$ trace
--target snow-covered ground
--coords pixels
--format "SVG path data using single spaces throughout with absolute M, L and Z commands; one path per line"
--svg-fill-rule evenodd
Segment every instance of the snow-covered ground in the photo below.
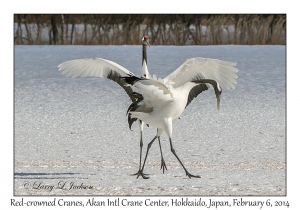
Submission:
M 187 108 L 179 120 L 173 123 L 173 146 L 190 173 L 201 176 L 201 179 L 190 179 L 186 177 L 184 171 L 170 150 L 169 142 L 166 135 L 162 135 L 162 148 L 168 170 L 163 175 L 160 169 L 160 155 L 158 141 L 152 145 L 145 168 L 145 173 L 150 174 L 150 179 L 144 180 L 130 175 L 137 172 L 139 160 L 139 130 L 136 123 L 133 127 L 133 132 L 128 129 L 126 111 L 130 103 L 128 96 L 117 84 L 103 78 L 67 78 L 58 71 L 57 65 L 67 60 L 94 57 L 101 57 L 117 62 L 139 76 L 141 69 L 141 46 L 15 46 L 15 125 L 14 153 L 15 163 L 15 195 L 64 195 L 68 194 L 87 195 L 286 195 L 286 120 L 285 116 L 286 96 L 286 46 L 151 46 L 148 50 L 148 65 L 150 73 L 162 78 L 171 72 L 188 58 L 195 57 L 207 57 L 236 62 L 239 70 L 236 90 L 222 91 L 220 111 L 218 111 L 214 91 L 210 90 L 200 94 Z M 156 128 L 146 128 L 144 135 L 144 153 L 149 142 L 155 136 Z M 91 186 L 92 189 L 68 189 L 72 182 L 76 185 Z M 65 183 L 64 189 L 58 189 L 61 184 Z

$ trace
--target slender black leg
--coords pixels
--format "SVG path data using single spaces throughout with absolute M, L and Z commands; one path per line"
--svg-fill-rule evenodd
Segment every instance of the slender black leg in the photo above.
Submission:
M 146 179 L 150 178 L 144 175 L 147 175 L 143 173 L 144 168 L 145 164 L 148 154 L 150 148 L 153 143 L 157 137 L 156 135 L 155 137 L 148 145 L 145 157 L 141 171 L 140 169 L 139 172 L 136 174 L 134 175 L 137 175 L 137 179 L 141 174 L 142 178 Z
M 140 158 L 139 167 L 139 171 L 141 169 L 141 165 L 142 151 L 143 144 L 142 137 L 142 130 L 140 133 Z
M 171 138 L 169 138 L 171 150 L 172 152 L 180 163 L 185 171 L 187 176 L 190 178 L 192 177 L 197 178 L 202 178 L 199 176 L 190 174 L 185 167 L 175 152 L 174 147 L 173 149 Z
M 158 137 L 159 147 L 160 145 L 161 159 L 161 169 L 163 169 L 163 174 L 164 172 L 165 168 L 167 171 L 167 168 L 163 157 L 162 150 L 161 146 L 160 137 Z
M 141 173 L 141 166 L 142 152 L 143 143 L 142 138 L 142 130 L 140 133 L 140 155 L 139 168 L 138 172 L 134 174 L 132 174 L 132 176 L 137 175 L 138 175 L 138 178 L 140 174 L 144 179 L 143 175 L 144 177 L 145 175 L 146 174 Z

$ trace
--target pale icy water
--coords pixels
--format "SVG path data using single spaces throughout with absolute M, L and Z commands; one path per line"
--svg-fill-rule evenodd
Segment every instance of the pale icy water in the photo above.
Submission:
M 130 101 L 126 93 L 117 84 L 103 78 L 67 78 L 59 72 L 57 66 L 67 60 L 83 58 L 101 57 L 118 63 L 139 76 L 141 69 L 141 46 L 15 46 L 15 71 L 14 75 L 15 97 L 15 136 L 14 141 L 15 175 L 15 195 L 183 195 L 286 195 L 286 126 L 285 122 L 286 90 L 286 46 L 151 46 L 148 50 L 148 66 L 150 73 L 162 78 L 174 70 L 189 57 L 206 57 L 236 62 L 239 73 L 238 83 L 235 90 L 223 91 L 221 98 L 221 106 L 218 112 L 214 92 L 210 90 L 200 94 L 186 109 L 180 119 L 173 123 L 173 146 L 186 167 L 192 174 L 200 175 L 202 179 L 190 179 L 186 177 L 184 171 L 170 150 L 169 142 L 166 135 L 162 135 L 162 147 L 168 170 L 163 174 L 160 168 L 160 155 L 158 141 L 152 145 L 145 168 L 145 173 L 150 174 L 150 179 L 144 180 L 130 175 L 137 172 L 139 160 L 139 129 L 136 123 L 131 132 L 128 127 L 126 113 Z M 92 186 L 92 189 L 68 190 L 58 189 L 58 184 L 62 181 L 68 185 L 72 182 L 78 185 Z M 155 135 L 157 129 L 146 126 L 144 136 L 144 153 L 148 143 Z M 47 186 L 56 186 L 52 190 L 32 188 L 35 182 Z

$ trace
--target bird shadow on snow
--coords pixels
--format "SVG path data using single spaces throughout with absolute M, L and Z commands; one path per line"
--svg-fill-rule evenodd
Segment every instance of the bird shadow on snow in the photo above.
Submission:
M 24 173 L 20 172 L 22 173 L 14 173 L 14 178 L 17 179 L 67 179 L 71 178 L 82 179 L 86 179 L 88 178 L 80 177 L 75 177 L 72 175 L 77 175 L 81 173 Z

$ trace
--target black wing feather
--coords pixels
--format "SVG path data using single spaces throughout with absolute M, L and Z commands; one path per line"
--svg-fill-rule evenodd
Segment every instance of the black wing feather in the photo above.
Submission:
M 208 86 L 205 84 L 200 84 L 192 88 L 189 94 L 187 102 L 186 107 L 190 104 L 193 99 L 197 97 L 200 93 L 208 89 Z
M 214 80 L 208 79 L 197 78 L 191 82 L 197 83 L 200 84 L 192 88 L 189 94 L 187 102 L 186 107 L 190 104 L 193 99 L 197 97 L 200 93 L 206 90 L 208 90 L 209 86 L 206 84 L 210 84 L 213 86 L 217 100 L 217 107 L 219 110 L 220 102 L 220 96 L 222 91 L 218 89 L 218 83 Z
M 133 92 L 131 87 L 129 85 L 128 87 L 128 82 L 126 81 L 124 77 L 123 77 L 118 73 L 111 70 L 112 71 L 108 74 L 107 78 L 119 84 L 126 92 L 130 98 L 133 103 L 136 100 L 134 96 L 132 94 Z M 131 77 L 130 75 L 129 78 Z M 127 76 L 126 78 L 128 78 Z

